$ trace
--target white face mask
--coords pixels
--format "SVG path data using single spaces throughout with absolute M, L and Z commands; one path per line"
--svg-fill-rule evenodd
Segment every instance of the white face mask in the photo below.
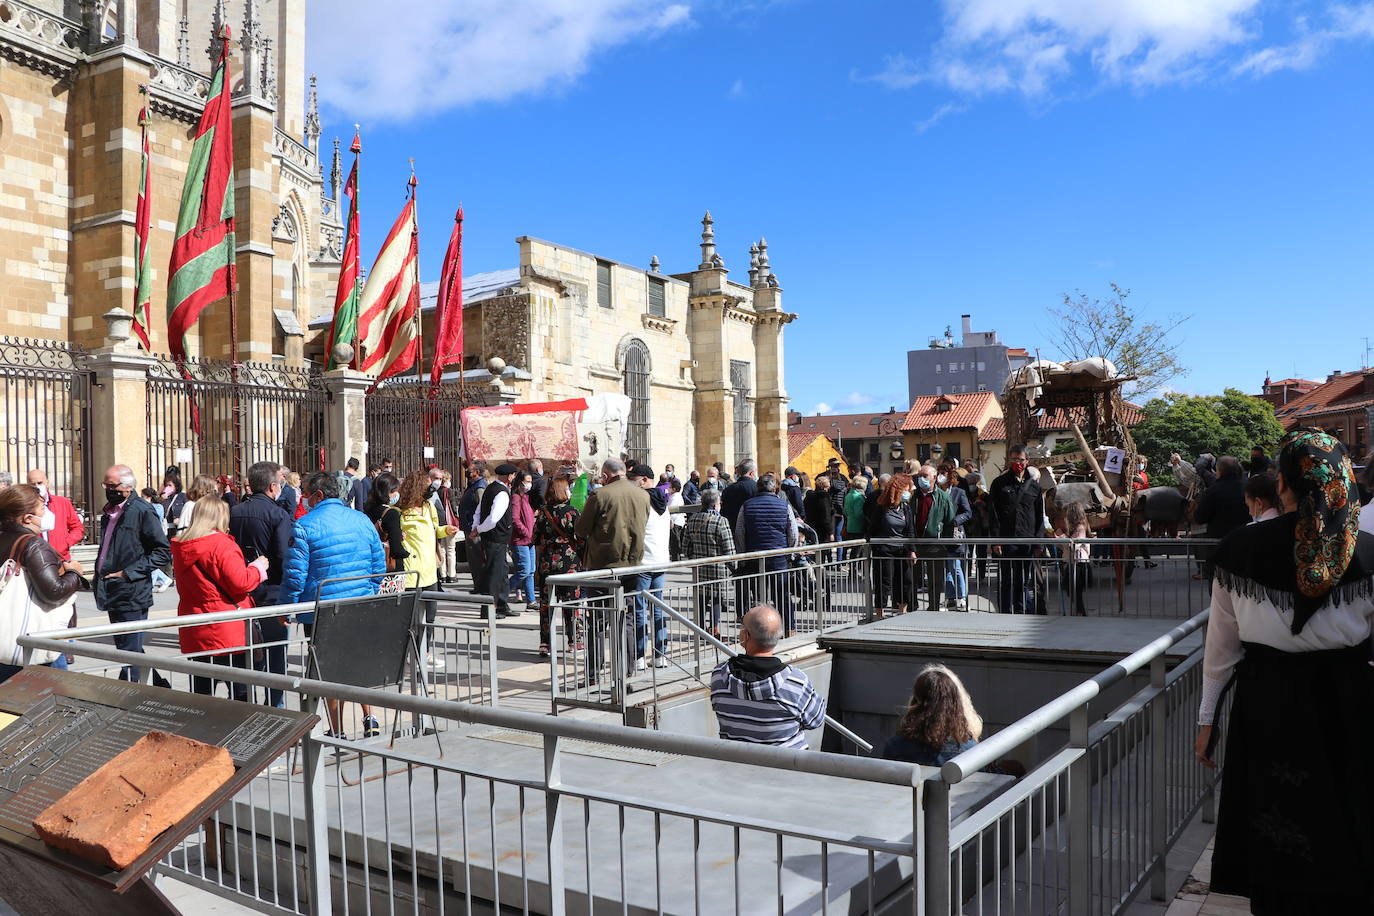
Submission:
M 49 495 L 48 487 L 44 484 L 40 484 L 36 488 L 45 501 Z
M 40 530 L 46 532 L 54 530 L 56 526 L 56 518 L 54 513 L 50 510 L 45 509 L 41 519 Z

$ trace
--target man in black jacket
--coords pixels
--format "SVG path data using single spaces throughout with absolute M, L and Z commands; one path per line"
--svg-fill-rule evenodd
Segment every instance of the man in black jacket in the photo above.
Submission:
M 249 563 L 258 557 L 268 558 L 267 577 L 252 594 L 255 607 L 269 606 L 277 603 L 285 559 L 292 543 L 293 520 L 278 502 L 281 491 L 281 467 L 274 462 L 264 461 L 249 466 L 247 479 L 250 495 L 230 511 L 229 530 Z M 280 618 L 261 618 L 255 623 L 262 642 L 282 644 L 268 646 L 264 652 L 266 665 L 254 664 L 256 669 L 284 675 L 286 671 L 286 640 L 290 631 Z M 284 709 L 283 691 L 271 688 L 268 692 L 268 704 Z
M 544 504 L 549 483 L 549 478 L 543 474 L 542 460 L 536 458 L 528 460 L 527 469 L 531 477 L 528 492 L 528 499 L 532 510 L 538 515 Z
M 1044 536 L 1044 497 L 1037 478 L 1029 474 L 1025 445 L 1013 445 L 1008 451 L 1008 470 L 994 480 L 990 489 L 988 523 L 991 537 L 1012 538 L 1035 538 Z M 1046 608 L 1036 608 L 1033 572 L 1030 568 L 1033 547 L 1026 545 L 997 545 L 992 548 L 993 555 L 1004 558 L 999 563 L 999 600 L 1001 613 L 1046 613 Z
M 844 518 L 844 500 L 849 487 L 849 477 L 842 473 L 839 459 L 831 458 L 828 463 L 826 473 L 830 480 L 830 489 L 829 494 L 832 501 L 835 521 L 832 531 L 835 540 L 839 540 L 842 535 Z
M 499 618 L 519 617 L 519 612 L 511 609 L 507 601 L 509 586 L 507 554 L 513 529 L 510 487 L 518 470 L 513 464 L 504 463 L 495 468 L 495 479 L 484 489 L 469 537 L 480 550 L 482 561 L 480 576 L 483 591 L 492 596 L 496 608 L 495 616 Z
M 152 505 L 136 495 L 136 480 L 129 466 L 117 465 L 107 470 L 104 481 L 107 502 L 100 521 L 100 544 L 94 570 L 94 595 L 97 608 L 106 612 L 111 623 L 146 620 L 153 600 L 152 571 L 171 562 L 170 546 L 164 529 Z M 115 648 L 125 651 L 143 653 L 144 633 L 137 632 L 114 636 Z M 119 679 L 141 682 L 141 667 L 124 666 Z
M 1194 521 L 1206 525 L 1205 537 L 1219 539 L 1249 523 L 1250 519 L 1244 496 L 1244 482 L 1241 463 L 1236 457 L 1224 456 L 1216 462 L 1217 478 L 1201 495 L 1194 510 Z M 1202 552 L 1203 565 L 1201 578 L 1212 579 L 1212 567 L 1210 559 L 1211 548 Z
M 743 459 L 736 468 L 737 480 L 726 487 L 722 494 L 721 505 L 721 513 L 728 521 L 733 531 L 741 508 L 746 501 L 757 495 L 757 463 L 752 459 Z

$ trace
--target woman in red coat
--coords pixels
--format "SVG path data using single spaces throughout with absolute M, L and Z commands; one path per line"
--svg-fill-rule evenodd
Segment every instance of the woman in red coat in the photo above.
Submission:
M 171 543 L 173 562 L 179 596 L 178 617 L 253 607 L 248 595 L 266 579 L 267 558 L 263 556 L 246 565 L 241 549 L 228 533 L 229 507 L 223 500 L 207 499 L 198 504 L 189 527 Z M 248 668 L 246 621 L 183 626 L 179 631 L 180 648 L 184 654 L 206 656 L 200 660 L 244 669 Z M 191 680 L 193 693 L 209 695 L 214 693 L 214 679 L 194 675 Z M 228 680 L 232 698 L 248 700 L 248 685 Z

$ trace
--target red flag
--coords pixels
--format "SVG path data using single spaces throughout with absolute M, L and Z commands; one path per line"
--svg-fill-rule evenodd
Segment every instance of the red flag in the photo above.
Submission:
M 437 329 L 431 373 L 431 395 L 437 397 L 443 370 L 457 361 L 461 371 L 463 343 L 462 233 L 464 216 L 461 205 L 455 216 L 455 222 L 443 264 L 437 297 L 436 316 Z
M 146 105 L 140 110 L 139 121 L 142 135 L 141 152 L 140 182 L 135 215 L 135 286 L 133 330 L 146 351 L 151 351 L 149 332 L 150 328 L 151 268 L 148 258 L 148 248 L 150 232 L 150 147 L 148 129 L 149 119 Z

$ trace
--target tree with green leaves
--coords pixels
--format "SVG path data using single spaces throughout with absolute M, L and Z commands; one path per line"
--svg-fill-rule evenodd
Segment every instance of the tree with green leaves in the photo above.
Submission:
M 1149 318 L 1128 302 L 1131 291 L 1111 282 L 1111 296 L 1104 300 L 1090 297 L 1081 290 L 1063 294 L 1062 308 L 1050 310 L 1057 322 L 1053 335 L 1059 353 L 1067 361 L 1101 356 L 1111 361 L 1122 375 L 1135 378 L 1122 390 L 1125 397 L 1138 397 L 1156 391 L 1170 381 L 1187 373 L 1179 358 L 1177 332 L 1188 316 L 1171 316 L 1157 321 Z
M 1172 394 L 1150 400 L 1142 407 L 1145 419 L 1131 431 L 1138 451 L 1149 458 L 1151 483 L 1168 484 L 1173 482 L 1168 463 L 1170 455 L 1176 452 L 1189 463 L 1204 451 L 1219 456 L 1230 455 L 1246 460 L 1252 447 L 1258 445 L 1271 455 L 1285 431 L 1275 417 L 1272 405 L 1236 389 L 1228 388 L 1222 395 L 1198 396 Z

